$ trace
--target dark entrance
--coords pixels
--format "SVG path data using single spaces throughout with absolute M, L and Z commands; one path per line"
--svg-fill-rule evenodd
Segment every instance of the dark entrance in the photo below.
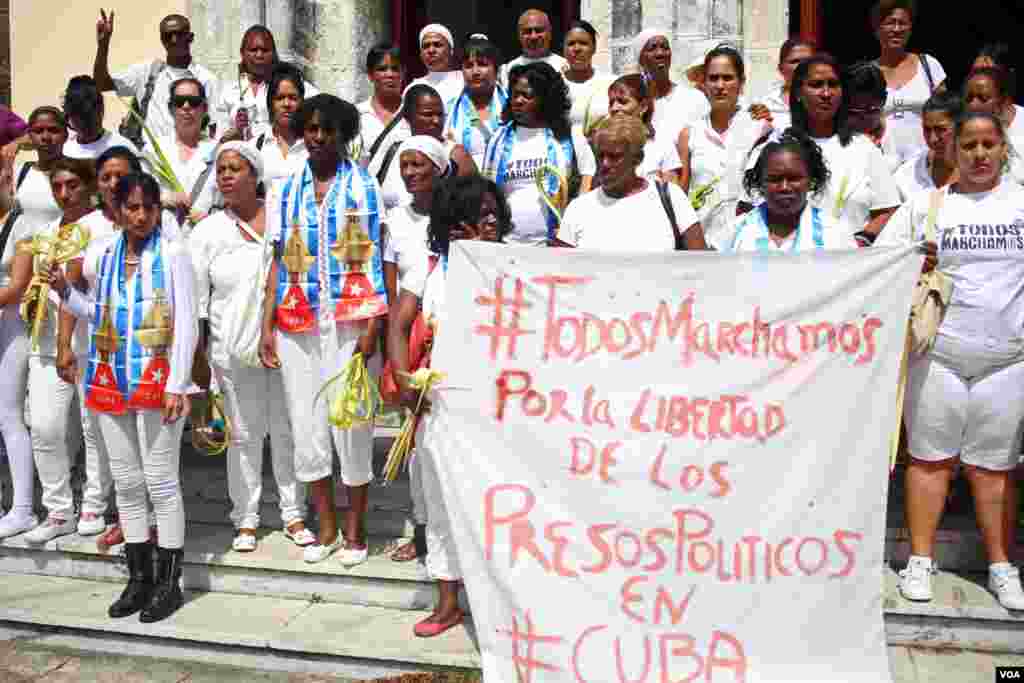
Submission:
M 484 33 L 501 48 L 503 61 L 509 61 L 520 54 L 516 28 L 519 16 L 527 9 L 535 8 L 546 12 L 551 19 L 554 35 L 551 49 L 560 53 L 565 29 L 572 20 L 579 17 L 580 0 L 463 0 L 455 3 L 450 0 L 392 0 L 393 38 L 402 48 L 411 77 L 421 76 L 425 70 L 418 57 L 418 32 L 428 23 L 442 23 L 451 30 L 458 45 L 472 32 Z
M 948 72 L 949 88 L 959 88 L 978 49 L 987 42 L 1002 41 L 1014 47 L 1024 29 L 1024 4 L 997 0 L 974 0 L 967 4 L 919 3 L 910 49 L 915 52 L 925 52 L 937 58 Z M 847 0 L 841 3 L 822 0 L 790 0 L 791 17 L 797 25 L 790 27 L 803 33 L 816 33 L 822 48 L 832 53 L 841 63 L 848 64 L 863 59 L 872 59 L 878 57 L 878 47 L 870 21 L 870 11 L 874 4 L 873 0 Z M 1016 48 L 1016 63 L 1021 64 L 1021 49 Z M 817 31 L 812 25 L 817 19 Z

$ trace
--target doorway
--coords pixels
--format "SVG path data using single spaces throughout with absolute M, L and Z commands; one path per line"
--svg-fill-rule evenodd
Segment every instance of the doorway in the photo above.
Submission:
M 458 48 L 469 34 L 477 32 L 485 34 L 500 48 L 502 62 L 506 62 L 520 55 L 516 26 L 519 16 L 528 9 L 535 8 L 547 13 L 551 21 L 553 31 L 552 50 L 560 53 L 565 30 L 570 22 L 580 16 L 580 0 L 466 0 L 458 3 L 447 0 L 398 0 L 392 3 L 394 32 L 393 37 L 402 49 L 410 79 L 425 74 L 425 69 L 418 57 L 418 33 L 428 23 L 441 23 L 450 29 L 457 43 L 455 59 L 459 60 Z

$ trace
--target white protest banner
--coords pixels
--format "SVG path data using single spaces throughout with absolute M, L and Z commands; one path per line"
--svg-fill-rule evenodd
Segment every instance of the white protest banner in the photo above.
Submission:
M 436 461 L 477 634 L 487 683 L 740 681 L 877 683 L 890 680 L 881 614 L 889 436 L 896 423 L 894 403 L 911 295 L 923 259 L 911 249 L 875 249 L 799 255 L 723 255 L 712 253 L 639 256 L 462 242 L 453 246 L 442 319 L 431 366 L 447 375 L 434 403 Z

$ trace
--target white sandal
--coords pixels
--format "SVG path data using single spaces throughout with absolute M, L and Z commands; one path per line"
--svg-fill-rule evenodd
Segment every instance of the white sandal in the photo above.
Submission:
M 255 535 L 238 533 L 234 538 L 232 544 L 232 549 L 236 552 L 251 552 L 255 550 L 257 545 L 257 539 Z
M 314 544 L 317 542 L 317 538 L 308 528 L 304 527 L 300 530 L 296 532 L 290 531 L 288 527 L 284 527 L 284 535 L 298 546 L 303 547 L 309 546 Z

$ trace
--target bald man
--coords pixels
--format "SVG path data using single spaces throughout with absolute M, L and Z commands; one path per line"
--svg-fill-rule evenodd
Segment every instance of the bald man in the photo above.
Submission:
M 187 17 L 175 14 L 166 16 L 159 24 L 159 34 L 166 56 L 158 60 L 134 64 L 124 71 L 114 75 L 110 73 L 108 63 L 110 43 L 114 30 L 114 11 L 105 12 L 101 9 L 100 17 L 96 24 L 97 46 L 93 76 L 101 92 L 114 89 L 120 97 L 135 97 L 141 105 L 149 88 L 152 92 L 145 113 L 145 122 L 155 137 L 174 136 L 173 115 L 169 108 L 171 84 L 180 78 L 193 77 L 200 81 L 205 88 L 208 102 L 217 102 L 218 81 L 210 70 L 194 62 L 191 53 L 191 45 L 194 37 Z
M 559 73 L 563 73 L 568 64 L 564 58 L 550 51 L 552 39 L 552 30 L 550 20 L 545 12 L 535 9 L 529 9 L 521 15 L 518 22 L 518 36 L 522 51 L 522 55 L 500 67 L 499 78 L 501 83 L 507 90 L 508 86 L 508 74 L 512 68 L 538 61 L 545 61 Z

